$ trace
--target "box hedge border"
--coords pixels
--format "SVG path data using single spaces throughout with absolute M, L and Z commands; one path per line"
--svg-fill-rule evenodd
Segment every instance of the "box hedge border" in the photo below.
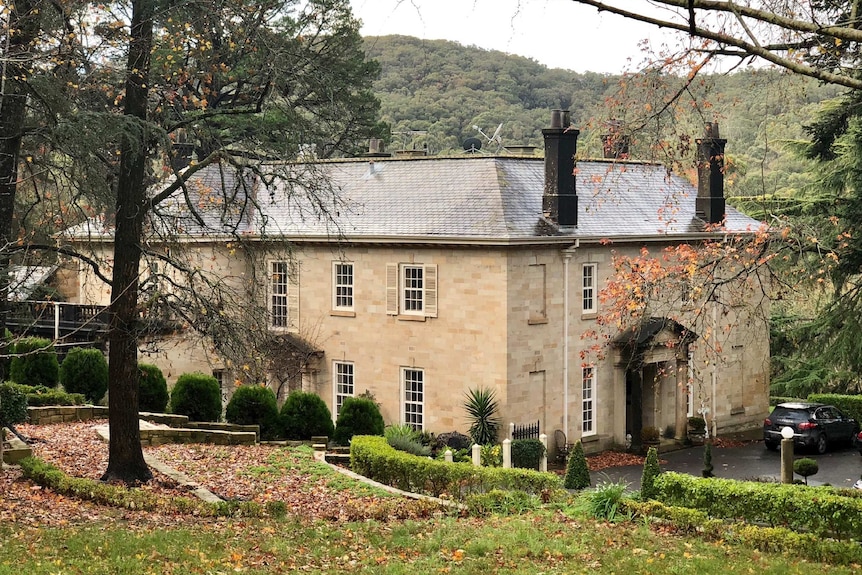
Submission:
M 511 469 L 479 467 L 464 463 L 451 463 L 413 455 L 396 450 L 389 445 L 383 436 L 356 436 L 351 440 L 350 455 L 351 470 L 381 483 L 406 491 L 439 497 L 445 496 L 455 500 L 462 500 L 472 494 L 497 490 L 515 490 L 537 495 L 562 488 L 561 480 L 557 475 L 524 469 Z
M 794 531 L 811 533 L 817 536 L 862 541 L 862 498 L 842 496 L 831 488 L 711 478 L 706 479 L 673 472 L 664 472 L 656 478 L 657 499 L 665 504 L 700 510 L 712 518 L 740 520 L 755 524 L 766 524 L 773 527 L 785 527 Z
M 131 489 L 124 486 L 106 483 L 90 479 L 74 477 L 68 475 L 53 465 L 35 457 L 26 457 L 19 462 L 23 477 L 63 495 L 93 502 L 102 505 L 144 511 L 162 511 L 211 517 L 261 517 L 269 510 L 254 501 L 225 501 L 211 503 L 184 497 L 164 497 L 139 489 Z
M 667 505 L 654 500 L 642 502 L 631 499 L 624 499 L 622 511 L 635 516 L 655 518 L 687 533 L 694 534 L 713 541 L 723 541 L 756 549 L 764 552 L 779 553 L 825 563 L 833 564 L 854 565 L 862 563 L 862 547 L 856 541 L 839 541 L 832 539 L 824 539 L 812 533 L 799 533 L 783 527 L 765 527 L 710 518 L 707 514 L 699 510 Z

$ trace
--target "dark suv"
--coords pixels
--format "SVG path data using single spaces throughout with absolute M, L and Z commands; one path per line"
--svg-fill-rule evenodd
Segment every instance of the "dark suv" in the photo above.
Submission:
M 859 424 L 852 418 L 846 417 L 837 407 L 816 403 L 795 402 L 778 404 L 764 422 L 763 430 L 765 446 L 772 450 L 777 449 L 782 438 L 781 433 L 782 428 L 789 427 L 793 429 L 794 444 L 799 447 L 812 448 L 819 454 L 825 453 L 829 444 L 841 443 L 847 445 L 853 445 L 857 434 L 860 430 Z

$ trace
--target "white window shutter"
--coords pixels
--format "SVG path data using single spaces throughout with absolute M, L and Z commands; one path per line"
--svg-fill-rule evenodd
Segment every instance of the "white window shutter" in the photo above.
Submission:
M 386 264 L 386 313 L 389 315 L 398 315 L 399 299 L 398 283 L 399 277 L 399 264 Z
M 424 266 L 424 312 L 427 317 L 437 317 L 438 301 L 437 265 L 430 264 Z
M 288 324 L 291 332 L 298 332 L 300 325 L 299 319 L 300 311 L 300 288 L 299 265 L 295 263 L 290 266 L 290 271 L 288 279 Z

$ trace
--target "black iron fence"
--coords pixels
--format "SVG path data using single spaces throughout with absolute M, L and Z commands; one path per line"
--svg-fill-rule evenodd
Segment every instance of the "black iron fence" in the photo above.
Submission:
M 512 440 L 523 439 L 538 439 L 540 434 L 540 422 L 537 421 L 533 424 L 513 425 L 512 430 Z

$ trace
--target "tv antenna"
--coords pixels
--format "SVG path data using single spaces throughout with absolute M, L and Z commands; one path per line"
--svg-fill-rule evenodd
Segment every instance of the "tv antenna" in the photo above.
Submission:
M 505 149 L 502 143 L 502 139 L 500 135 L 503 125 L 504 125 L 502 121 L 498 126 L 494 132 L 492 136 L 488 136 L 478 125 L 473 125 L 473 128 L 477 131 L 486 139 L 489 144 L 497 144 L 497 153 Z

